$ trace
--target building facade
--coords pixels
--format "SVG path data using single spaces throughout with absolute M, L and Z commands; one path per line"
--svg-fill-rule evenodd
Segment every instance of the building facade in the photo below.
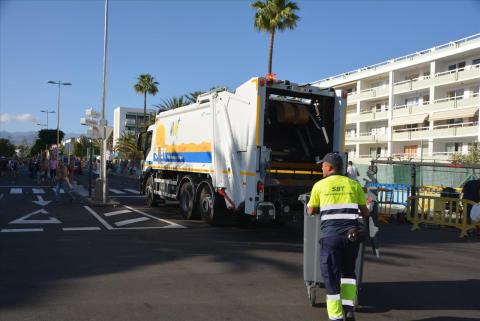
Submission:
M 143 112 L 143 108 L 129 108 L 119 106 L 114 111 L 113 134 L 113 143 L 115 147 L 118 138 L 120 138 L 122 134 L 136 134 L 143 124 L 144 123 Z M 147 109 L 147 117 L 150 117 L 150 114 L 155 110 Z
M 346 126 L 346 139 L 345 146 L 350 158 L 361 162 L 380 157 L 423 160 L 449 160 L 454 153 L 468 153 L 480 139 L 479 113 L 480 99 L 479 95 L 480 81 L 480 33 L 472 36 L 391 60 L 314 82 L 320 87 L 334 87 L 348 92 Z

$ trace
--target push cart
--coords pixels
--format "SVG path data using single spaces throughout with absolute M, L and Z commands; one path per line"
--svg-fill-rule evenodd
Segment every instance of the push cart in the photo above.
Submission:
M 316 302 L 316 293 L 318 288 L 324 288 L 323 280 L 320 269 L 319 257 L 320 253 L 320 246 L 319 242 L 320 236 L 320 216 L 318 215 L 311 216 L 307 214 L 307 205 L 310 197 L 310 193 L 300 195 L 298 199 L 300 201 L 304 204 L 304 256 L 303 263 L 304 279 L 307 290 L 307 294 L 311 305 L 314 306 Z M 361 290 L 363 269 L 365 243 L 361 242 L 356 263 L 357 288 L 359 292 Z M 366 231 L 373 229 L 366 224 Z M 373 218 L 372 212 L 376 212 L 372 209 L 371 214 Z M 371 219 L 369 224 L 372 224 Z M 376 253 L 378 256 L 378 249 Z M 375 205 L 371 208 L 374 209 Z

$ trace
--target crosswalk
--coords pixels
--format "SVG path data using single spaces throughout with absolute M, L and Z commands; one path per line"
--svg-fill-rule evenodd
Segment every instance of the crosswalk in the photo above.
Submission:
M 12 187 L 8 189 L 8 194 L 13 195 L 24 195 L 28 194 L 39 195 L 45 194 L 49 191 L 55 192 L 55 187 Z M 136 196 L 141 194 L 138 190 L 130 189 L 119 189 L 109 188 L 109 194 L 114 195 L 134 195 Z M 65 189 L 60 189 L 60 193 L 63 194 L 65 193 Z

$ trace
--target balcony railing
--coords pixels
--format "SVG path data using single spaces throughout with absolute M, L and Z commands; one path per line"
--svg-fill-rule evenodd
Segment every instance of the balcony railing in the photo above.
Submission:
M 475 122 L 470 122 L 451 124 L 439 125 L 433 126 L 433 129 L 441 129 L 450 128 L 467 127 L 476 126 L 478 125 L 478 121 L 473 121 Z
M 392 131 L 394 132 L 413 132 L 429 130 L 429 127 L 425 126 L 427 127 L 408 128 L 400 129 L 396 129 Z
M 431 54 L 451 48 L 457 48 L 465 45 L 471 42 L 478 41 L 480 38 L 480 33 L 474 35 L 438 46 L 418 52 L 386 61 L 373 65 L 365 67 L 352 71 L 347 72 L 317 81 L 314 83 L 323 83 L 328 81 L 332 81 L 338 79 L 344 79 L 353 74 L 369 70 L 376 70 L 385 66 L 407 60 L 412 60 Z

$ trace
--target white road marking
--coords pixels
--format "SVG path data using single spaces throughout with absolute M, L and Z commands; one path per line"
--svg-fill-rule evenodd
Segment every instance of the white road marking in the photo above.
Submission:
M 49 204 L 52 201 L 43 200 L 43 197 L 39 195 L 37 195 L 37 199 L 39 200 L 35 201 L 31 201 L 34 203 L 41 206 L 45 206 Z
M 101 230 L 101 228 L 99 227 L 73 227 L 69 228 L 62 228 L 63 231 L 80 231 L 97 230 Z
M 141 218 L 132 219 L 116 222 L 115 223 L 116 227 L 117 225 L 118 227 L 143 221 L 150 220 L 150 218 L 146 217 L 139 217 Z
M 106 229 L 110 230 L 114 229 L 113 227 L 108 224 L 105 220 L 92 209 L 88 206 L 84 206 L 84 208 L 88 211 L 99 221 L 103 224 Z
M 54 217 L 49 217 L 48 219 L 40 220 L 29 220 L 30 217 L 37 214 L 48 214 L 48 211 L 44 210 L 45 209 L 41 209 L 36 211 L 35 211 L 15 220 L 12 221 L 8 224 L 58 224 L 62 223 L 61 221 Z
M 34 188 L 32 189 L 34 194 L 45 194 L 45 190 L 42 188 Z
M 114 193 L 117 194 L 124 194 L 126 193 L 117 189 L 110 188 L 109 191 Z
M 133 211 L 127 210 L 118 210 L 120 211 L 116 211 L 105 213 L 104 212 L 104 216 L 111 216 L 123 214 L 127 213 L 131 213 Z
M 126 191 L 130 192 L 134 194 L 140 194 L 140 191 L 132 189 L 123 189 Z
M 10 190 L 10 194 L 22 194 L 22 188 L 11 188 Z
M 63 188 L 61 188 L 59 192 L 60 194 L 64 194 L 65 192 Z M 54 188 L 56 187 L 52 188 L 53 192 L 55 192 L 56 188 Z
M 0 230 L 0 232 L 4 233 L 15 232 L 43 232 L 43 228 L 34 228 L 30 229 L 4 229 Z
M 139 213 L 156 220 L 164 222 L 169 224 L 168 226 L 160 227 L 163 228 L 186 228 L 186 227 L 176 223 L 166 220 L 158 218 L 152 215 L 146 213 L 142 211 L 136 209 L 129 206 L 127 206 L 123 205 L 127 208 L 131 210 Z
M 3 192 L 1 195 L 0 193 L 0 201 L 4 196 Z

